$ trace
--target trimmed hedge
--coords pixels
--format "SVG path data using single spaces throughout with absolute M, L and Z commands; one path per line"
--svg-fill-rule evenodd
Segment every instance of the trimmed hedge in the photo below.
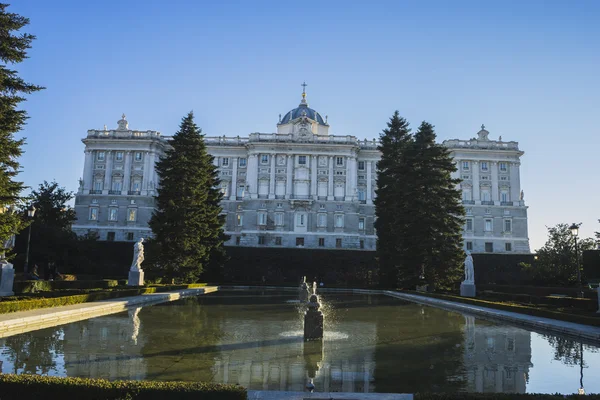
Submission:
M 486 291 L 484 291 L 477 294 L 485 300 L 512 301 L 537 305 L 550 305 L 559 308 L 573 308 L 585 311 L 594 312 L 598 310 L 598 303 L 597 299 L 568 297 L 543 296 L 543 297 L 526 294 L 509 293 Z
M 0 302 L 0 314 L 20 311 L 76 304 L 138 295 L 164 292 L 168 291 L 202 287 L 207 285 L 203 283 L 198 284 L 178 285 L 153 286 L 140 288 L 106 291 L 96 291 L 83 294 L 49 298 L 34 298 L 25 300 L 7 301 Z
M 460 392 L 456 393 L 414 393 L 414 400 L 562 400 L 566 399 L 575 400 L 579 399 L 592 400 L 600 400 L 600 395 L 598 394 L 581 395 L 573 394 L 569 395 L 553 394 L 544 394 L 498 393 L 469 393 Z
M 566 295 L 570 297 L 577 297 L 579 290 L 577 287 L 550 287 L 538 286 L 516 285 L 504 285 L 482 284 L 477 286 L 477 291 L 484 291 L 489 290 L 495 292 L 517 294 L 526 294 L 541 297 L 549 296 L 555 294 Z M 597 299 L 597 293 L 595 290 L 583 287 L 583 290 L 585 298 L 593 299 Z
M 106 289 L 118 286 L 120 282 L 117 280 L 110 280 L 107 279 L 103 280 L 90 280 L 56 281 L 34 280 L 18 281 L 14 281 L 13 290 L 16 294 L 37 292 L 42 291 L 48 291 L 66 289 Z
M 160 400 L 167 399 L 190 400 L 247 400 L 247 392 L 245 388 L 238 386 L 212 383 L 184 382 L 134 381 L 110 381 L 102 379 L 67 378 L 33 375 L 26 375 L 0 374 L 0 391 L 2 400 L 37 400 L 41 399 L 60 400 L 71 398 L 75 399 L 98 400 L 122 400 L 126 399 L 137 400 Z
M 472 298 L 435 293 L 427 293 L 405 290 L 398 291 L 425 297 L 439 298 L 439 299 L 497 309 L 524 314 L 540 317 L 555 319 L 570 322 L 595 326 L 600 326 L 600 314 L 592 316 L 581 315 L 549 310 L 517 304 L 512 304 L 505 302 L 496 302 Z

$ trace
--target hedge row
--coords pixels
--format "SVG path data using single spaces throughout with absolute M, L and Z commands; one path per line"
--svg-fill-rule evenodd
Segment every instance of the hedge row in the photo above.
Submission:
M 598 310 L 598 303 L 597 299 L 569 297 L 561 297 L 545 296 L 541 297 L 528 294 L 503 293 L 488 291 L 484 291 L 477 294 L 487 300 L 508 301 L 513 301 L 537 305 L 550 305 L 559 308 L 573 308 L 586 311 L 594 312 Z
M 129 381 L 110 381 L 102 379 L 62 378 L 49 376 L 0 374 L 0 391 L 2 400 L 37 400 L 41 399 L 56 400 L 61 400 L 70 398 L 92 400 L 121 400 L 128 399 L 161 400 L 165 399 L 192 400 L 247 400 L 247 392 L 245 388 L 238 386 L 210 383 L 188 382 Z
M 97 289 L 95 288 L 105 289 L 117 286 L 126 283 L 125 281 L 111 280 L 106 279 L 104 280 L 89 280 L 53 281 L 37 280 L 15 281 L 13 287 L 13 291 L 18 294 L 23 293 L 30 293 L 35 292 L 68 289 Z
M 591 316 L 572 314 L 564 312 L 552 311 L 531 306 L 527 306 L 518 304 L 512 304 L 504 302 L 496 302 L 472 298 L 450 295 L 434 293 L 427 293 L 404 290 L 399 290 L 402 292 L 445 300 L 486 307 L 524 314 L 540 317 L 560 320 L 570 322 L 595 326 L 600 326 L 600 314 Z
M 579 399 L 592 400 L 600 400 L 600 395 L 598 394 L 581 395 L 573 394 L 569 395 L 553 394 L 538 394 L 504 393 L 466 393 L 461 392 L 457 393 L 418 393 L 414 394 L 414 400 L 566 400 L 575 400 Z
M 578 297 L 579 289 L 575 287 L 552 287 L 538 286 L 516 285 L 498 285 L 478 284 L 476 289 L 483 291 L 488 290 L 496 292 L 518 294 L 526 294 L 541 297 L 549 296 L 555 294 L 566 295 L 572 297 Z M 584 287 L 583 290 L 585 298 L 594 299 L 598 298 L 596 290 L 591 289 Z
M 21 311 L 25 311 L 35 309 L 62 306 L 111 299 L 122 297 L 132 296 L 192 288 L 199 288 L 207 285 L 203 283 L 198 284 L 178 285 L 152 286 L 148 287 L 116 290 L 96 291 L 83 294 L 49 298 L 38 298 L 23 300 L 0 302 L 0 314 Z

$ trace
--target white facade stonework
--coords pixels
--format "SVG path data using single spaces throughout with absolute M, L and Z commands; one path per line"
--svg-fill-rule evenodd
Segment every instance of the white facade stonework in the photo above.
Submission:
M 377 162 L 380 157 L 376 140 L 359 140 L 353 136 L 330 135 L 327 119 L 308 107 L 304 92 L 300 105 L 279 119 L 276 133 L 253 133 L 246 137 L 204 137 L 208 150 L 219 169 L 224 198 L 222 205 L 226 218 L 225 232 L 232 237 L 226 245 L 375 250 L 374 207 Z M 83 176 L 76 198 L 77 224 L 72 227 L 79 235 L 94 231 L 99 233 L 101 240 L 134 240 L 152 235 L 147 225 L 154 207 L 154 198 L 159 181 L 153 166 L 169 145 L 169 139 L 158 132 L 129 130 L 124 114 L 116 130 L 90 130 L 84 140 L 86 157 Z M 450 140 L 443 143 L 450 148 L 459 168 L 457 175 L 462 177 L 463 199 L 471 225 L 465 227 L 465 247 L 475 252 L 482 252 L 491 247 L 492 252 L 529 252 L 527 233 L 527 209 L 520 195 L 519 172 L 519 159 L 522 154 L 516 142 L 489 141 L 486 130 L 482 130 L 479 138 L 468 141 Z M 488 169 L 476 176 L 482 163 L 488 162 Z M 462 161 L 471 162 L 468 169 L 462 169 Z M 500 171 L 500 162 L 509 167 Z

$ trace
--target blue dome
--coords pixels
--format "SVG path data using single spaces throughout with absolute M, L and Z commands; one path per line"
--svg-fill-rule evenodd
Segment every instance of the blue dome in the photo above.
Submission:
M 309 108 L 307 104 L 301 103 L 298 107 L 286 113 L 279 124 L 286 124 L 295 119 L 300 117 L 305 116 L 317 122 L 322 125 L 328 125 L 319 113 L 313 109 Z

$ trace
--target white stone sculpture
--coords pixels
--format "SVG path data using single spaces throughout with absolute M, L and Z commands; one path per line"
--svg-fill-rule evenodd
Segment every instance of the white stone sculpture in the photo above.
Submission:
M 469 251 L 466 252 L 467 255 L 464 262 L 465 274 L 465 278 L 464 282 L 467 283 L 474 283 L 474 270 L 473 259 Z
M 137 271 L 141 270 L 141 264 L 144 260 L 144 247 L 143 243 L 144 239 L 140 238 L 134 245 L 134 252 L 133 261 L 131 266 L 130 271 Z
M 0 256 L 0 297 L 6 296 L 10 296 L 14 295 L 13 289 L 14 275 L 15 271 L 13 265 L 6 258 L 6 250 L 9 250 L 14 247 L 15 240 L 15 236 L 11 235 L 2 245 L 2 249 L 0 249 L 2 252 Z

